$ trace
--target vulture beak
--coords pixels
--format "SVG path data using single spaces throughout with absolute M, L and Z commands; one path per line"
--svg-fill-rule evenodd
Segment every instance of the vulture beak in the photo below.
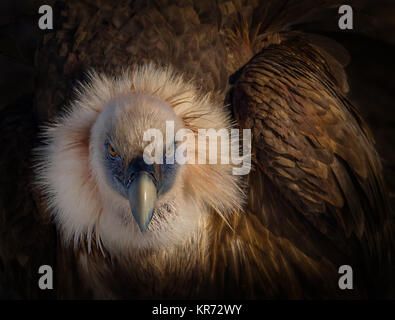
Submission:
M 132 213 L 134 218 L 138 225 L 141 232 L 144 233 L 147 229 L 150 222 L 152 218 L 155 202 L 157 198 L 157 189 L 153 180 L 153 179 L 149 173 L 145 171 L 140 171 L 130 180 L 130 184 L 128 186 L 127 193 Z

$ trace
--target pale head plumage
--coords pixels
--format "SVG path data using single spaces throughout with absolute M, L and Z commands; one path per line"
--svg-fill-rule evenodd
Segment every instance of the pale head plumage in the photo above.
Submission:
M 151 223 L 145 233 L 141 233 L 131 215 L 129 202 L 109 184 L 104 163 L 104 146 L 106 135 L 111 137 L 111 142 L 122 158 L 128 161 L 142 152 L 143 143 L 142 136 L 145 129 L 152 128 L 164 129 L 165 120 L 174 120 L 177 128 L 190 128 L 196 135 L 199 128 L 208 129 L 230 128 L 232 124 L 228 110 L 210 96 L 202 93 L 195 87 L 192 81 L 188 81 L 170 68 L 162 68 L 149 64 L 138 67 L 133 71 L 126 71 L 117 78 L 91 73 L 89 82 L 79 88 L 79 96 L 62 116 L 44 129 L 45 145 L 37 149 L 36 182 L 43 190 L 48 202 L 49 208 L 64 241 L 78 243 L 87 239 L 89 246 L 93 237 L 96 243 L 101 243 L 110 251 L 132 251 L 139 248 L 170 246 L 191 237 L 199 228 L 203 228 L 209 211 L 225 216 L 241 208 L 243 197 L 238 177 L 232 174 L 232 165 L 211 164 L 199 165 L 187 164 L 179 167 L 174 181 L 169 190 L 158 197 Z

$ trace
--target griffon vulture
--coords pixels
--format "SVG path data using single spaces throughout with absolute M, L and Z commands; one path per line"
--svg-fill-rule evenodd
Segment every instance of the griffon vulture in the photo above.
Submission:
M 382 174 L 382 167 L 370 132 L 355 106 L 347 98 L 348 87 L 344 66 L 348 57 L 343 47 L 328 39 L 294 28 L 313 16 L 328 18 L 327 12 L 337 13 L 336 1 L 103 1 L 72 1 L 56 1 L 53 32 L 45 33 L 36 57 L 39 80 L 35 106 L 21 107 L 3 121 L 1 162 L 3 170 L 0 221 L 2 235 L 0 247 L 3 292 L 15 297 L 110 298 L 338 298 L 385 297 L 391 294 L 392 221 Z M 197 137 L 199 129 L 240 129 L 239 145 L 246 141 L 241 129 L 251 129 L 251 169 L 248 175 L 234 175 L 234 163 L 147 163 L 144 157 L 145 133 L 151 127 L 166 132 L 166 121 L 173 122 L 175 130 L 188 129 Z M 40 265 L 50 265 L 54 272 L 54 289 L 42 293 L 37 285 Z M 353 269 L 353 290 L 342 290 L 339 286 L 339 268 L 346 265 Z

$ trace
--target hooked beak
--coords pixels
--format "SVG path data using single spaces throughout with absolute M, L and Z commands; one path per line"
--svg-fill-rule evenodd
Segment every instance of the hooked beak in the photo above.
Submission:
M 128 188 L 128 197 L 132 213 L 137 224 L 141 232 L 144 233 L 147 229 L 152 217 L 157 196 L 157 189 L 149 173 L 143 171 L 139 171 L 136 175 L 131 182 Z

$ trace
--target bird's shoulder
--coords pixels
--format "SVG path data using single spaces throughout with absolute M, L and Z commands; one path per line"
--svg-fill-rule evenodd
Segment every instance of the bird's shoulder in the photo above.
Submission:
M 290 32 L 279 35 L 280 41 L 266 47 L 246 64 L 239 73 L 231 93 L 234 114 L 242 128 L 251 128 L 253 140 L 252 146 L 254 170 L 248 178 L 248 201 L 247 210 L 254 213 L 262 224 L 276 235 L 290 240 L 301 251 L 314 259 L 321 260 L 324 256 L 336 265 L 347 263 L 363 263 L 367 261 L 374 267 L 382 257 L 388 262 L 391 233 L 384 225 L 389 225 L 391 220 L 382 173 L 381 163 L 374 146 L 374 141 L 367 126 L 359 114 L 358 109 L 349 102 L 346 94 L 348 87 L 343 66 L 334 56 L 303 34 Z

